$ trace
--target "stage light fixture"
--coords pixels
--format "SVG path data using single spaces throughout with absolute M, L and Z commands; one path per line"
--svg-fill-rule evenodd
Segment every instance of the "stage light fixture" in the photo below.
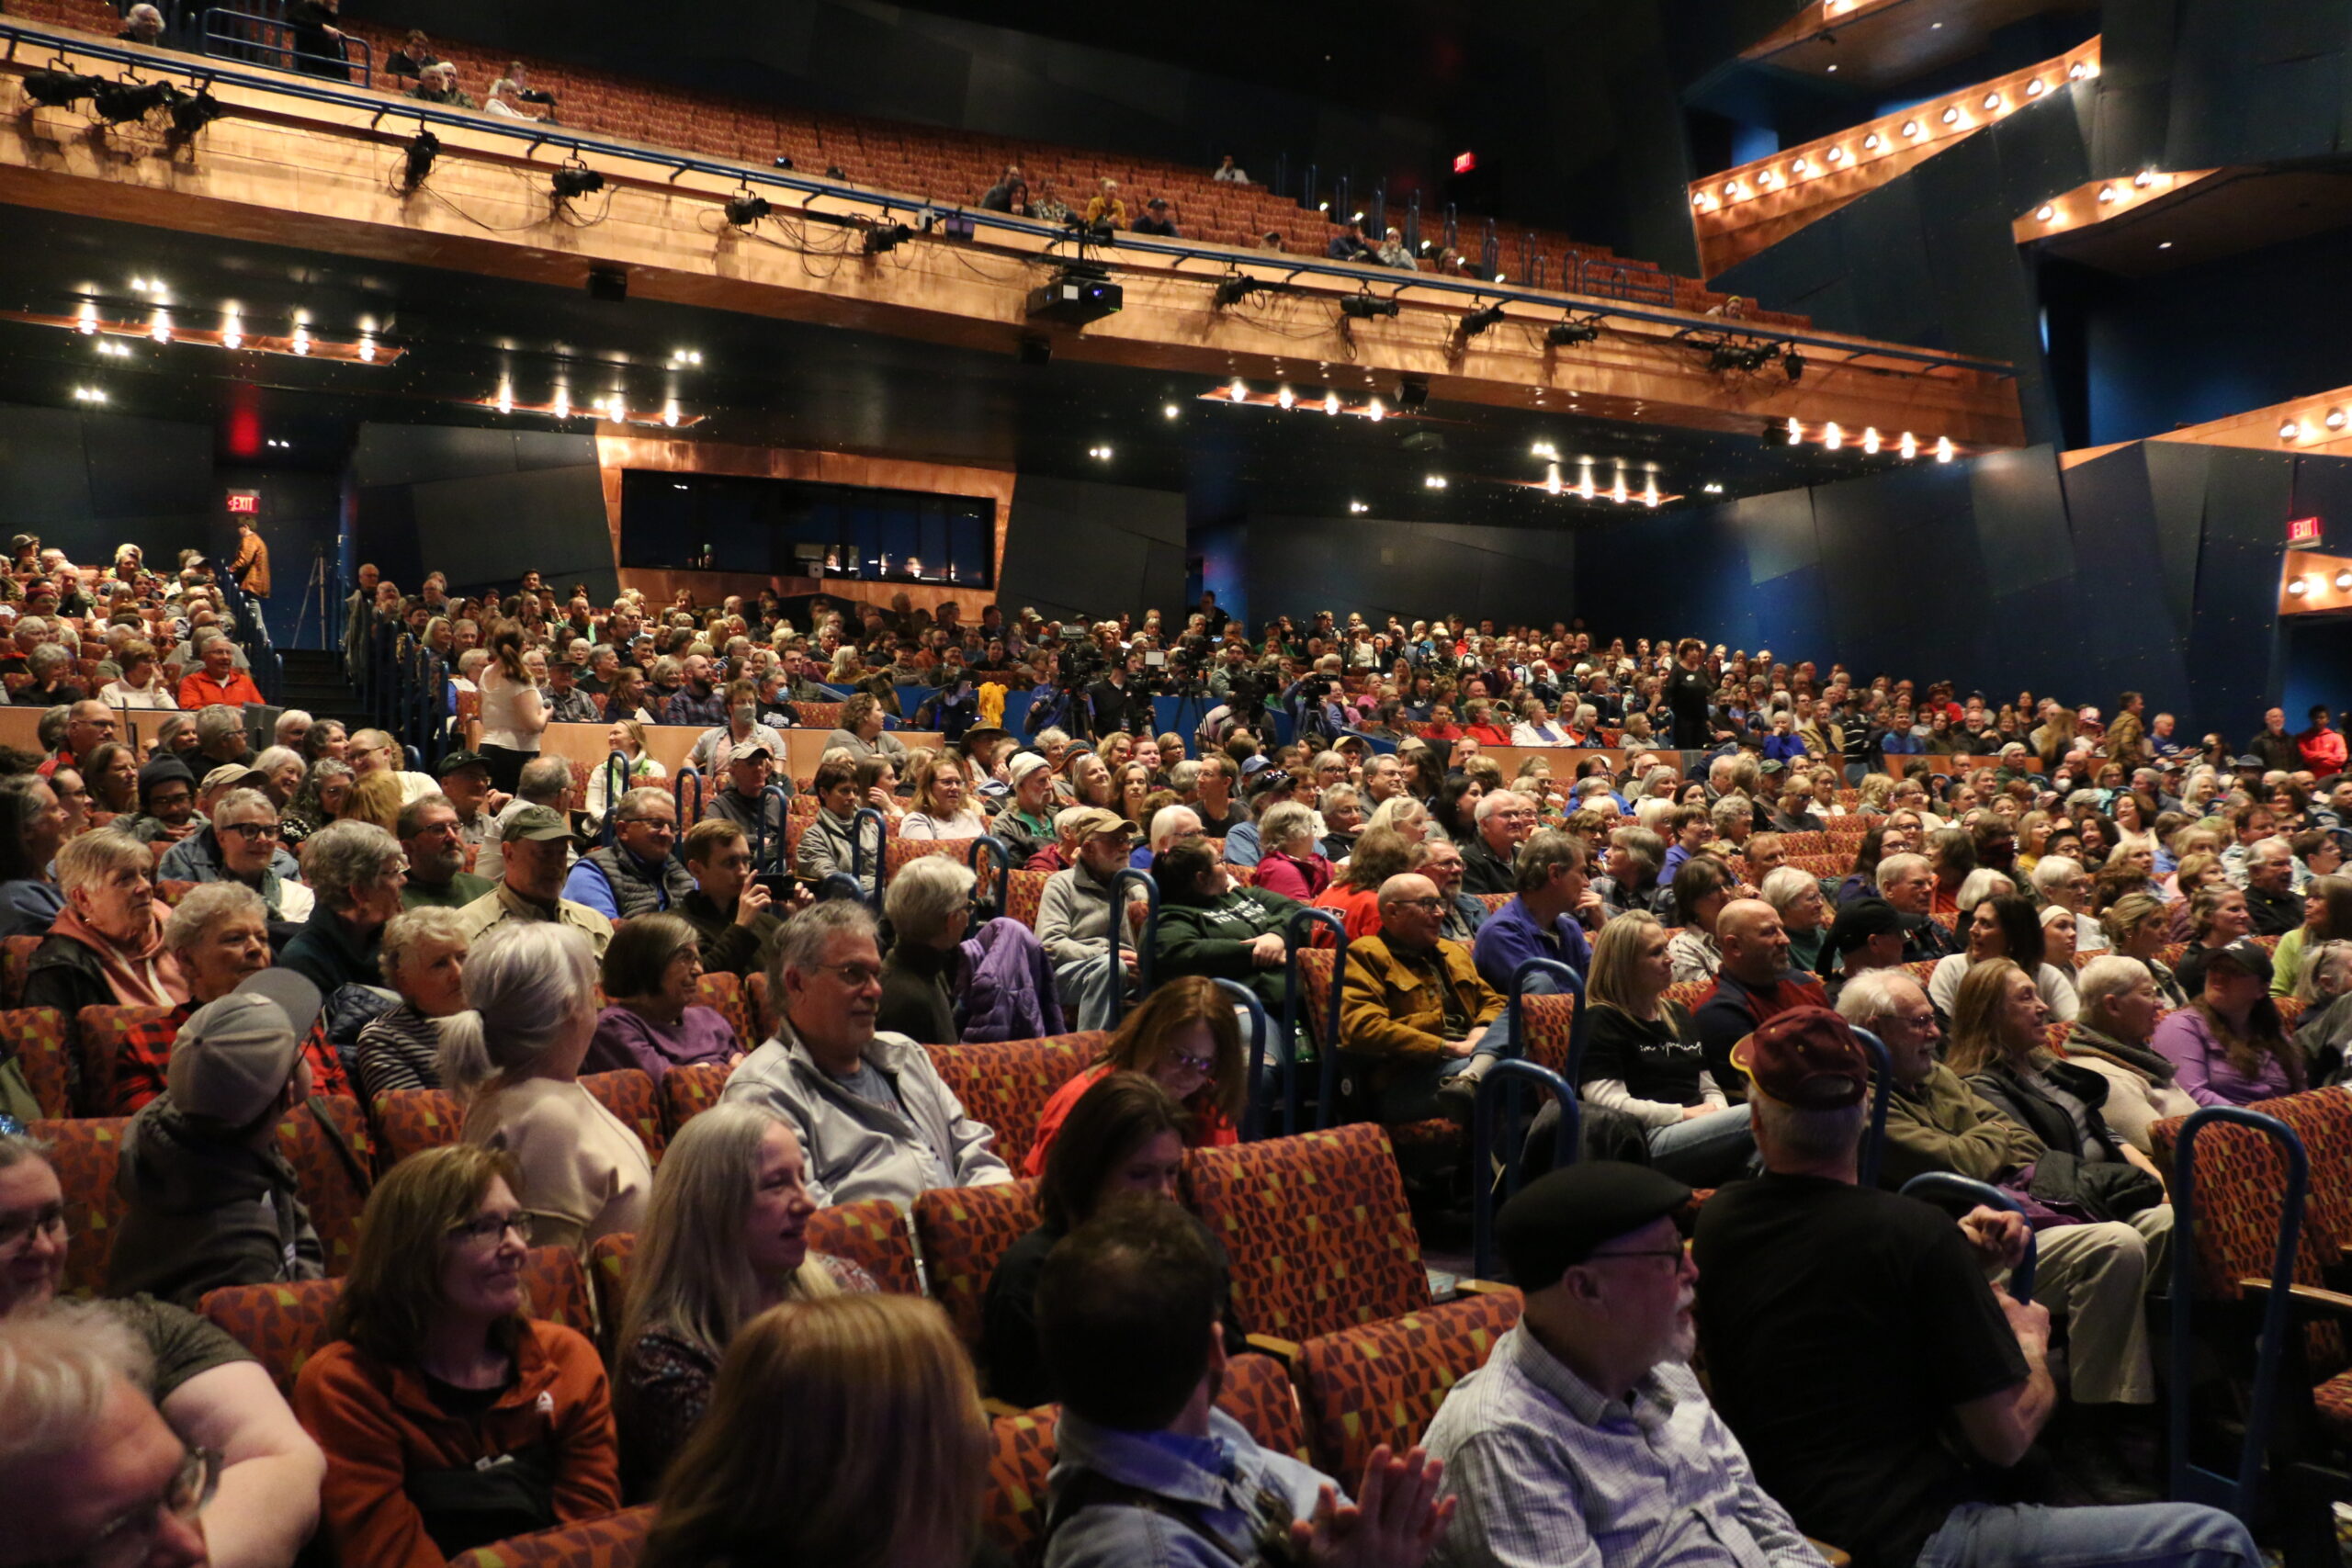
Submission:
M 1710 369 L 1718 372 L 1736 370 L 1752 372 L 1760 369 L 1781 355 L 1780 345 L 1753 343 L 1743 343 L 1725 340 L 1714 343 L 1711 347 Z
M 581 163 L 574 161 L 556 169 L 551 177 L 552 192 L 558 200 L 567 200 L 595 192 L 604 188 L 605 181 L 601 174 Z
M 1399 408 L 1409 412 L 1418 412 L 1424 409 L 1428 401 L 1430 389 L 1426 380 L 1417 378 L 1405 378 L 1400 379 L 1395 390 L 1395 397 Z
M 2077 61 L 2068 67 L 2067 76 L 2069 81 L 2080 81 L 2087 78 L 2090 73 L 2088 62 L 2082 61 Z
M 1227 396 L 1233 402 L 1240 402 L 1248 400 L 1249 391 L 1245 381 L 1237 377 L 1227 387 Z
M 1944 125 L 1950 126 L 1957 124 L 1962 117 L 1960 108 L 1955 105 L 1947 107 L 1941 113 L 1939 118 Z
M 1874 425 L 1865 429 L 1861 444 L 1863 451 L 1867 454 L 1874 456 L 1878 454 L 1882 446 L 1882 437 Z
M 866 229 L 863 241 L 864 253 L 870 255 L 887 253 L 912 237 L 914 231 L 904 223 L 893 222 Z
M 2134 175 L 2132 184 L 2136 188 L 2144 189 L 2152 186 L 2157 177 L 2154 171 L 2150 169 L 2143 169 Z
M 2030 80 L 2025 90 L 2028 98 L 2037 98 L 2042 95 L 2046 89 L 2046 84 L 2039 77 Z
M 2301 434 L 2301 428 L 2297 421 L 2290 419 L 2280 423 L 2278 433 L 2278 438 L 2282 441 L 2292 441 L 2298 439 Z
M 2305 596 L 2309 591 L 2309 584 L 2306 579 L 2298 575 L 2288 582 L 2287 591 L 2290 595 L 2300 598 Z
M 1295 407 L 1296 400 L 1295 392 L 1286 383 L 1277 388 L 1276 400 L 1278 406 L 1286 411 Z
M 1826 423 L 1824 428 L 1822 441 L 1825 449 L 1833 451 L 1841 449 L 1844 440 L 1842 429 L 1837 422 L 1833 421 Z
M 1947 464 L 1952 461 L 1955 456 L 1955 447 L 1948 435 L 1939 436 L 1934 451 L 1936 462 Z
M 1181 413 L 1180 406 L 1172 402 L 1163 405 L 1162 412 L 1164 419 L 1171 421 L 1178 419 Z
M 429 175 L 440 152 L 440 144 L 436 136 L 428 129 L 421 129 L 406 144 L 402 189 L 404 193 L 413 192 L 419 187 Z
M 1924 133 L 1924 126 L 1917 118 L 1911 118 L 1905 121 L 1901 129 L 1904 135 L 1907 138 L 1917 138 Z
M 2346 426 L 2347 417 L 2346 411 L 2340 407 L 2328 410 L 2324 422 L 2329 431 L 2341 431 Z
M 1900 456 L 1905 460 L 1911 460 L 1917 457 L 1918 446 L 1917 439 L 1914 434 L 1906 430 L 1902 435 L 1898 446 Z
M 2352 590 L 2352 569 L 2340 570 L 2335 575 L 2333 585 L 2340 592 Z
M 1546 332 L 1546 343 L 1555 347 L 1574 346 L 1590 343 L 1596 340 L 1600 329 L 1596 321 L 1564 320 L 1549 327 Z
M 1807 367 L 1807 360 L 1793 345 L 1784 348 L 1781 355 L 1784 372 L 1789 382 L 1794 384 L 1801 381 Z
M 1883 144 L 1883 140 L 1880 133 L 1873 131 L 1864 137 L 1862 145 L 1866 151 L 1878 151 Z
M 1982 107 L 1988 112 L 1996 111 L 2002 107 L 2004 101 L 2002 95 L 1997 92 L 1988 93 L 1983 102 Z
M 29 73 L 22 79 L 23 91 L 31 102 L 40 107 L 63 107 L 93 96 L 103 84 L 99 79 L 85 74 L 57 69 L 45 69 Z
M 1379 317 L 1396 318 L 1401 309 L 1396 298 L 1375 298 L 1368 290 L 1354 295 L 1343 296 L 1340 302 L 1342 316 L 1351 319 L 1368 320 Z
M 187 93 L 167 85 L 166 90 L 174 134 L 183 138 L 194 136 L 213 121 L 228 114 L 227 108 L 206 89 Z
M 1367 504 L 1360 501 L 1351 500 L 1349 504 L 1351 513 L 1360 515 L 1368 512 L 1369 508 Z
M 99 85 L 92 95 L 93 108 L 99 118 L 109 123 L 122 123 L 141 118 L 164 106 L 173 89 L 164 82 L 117 81 Z
M 2037 220 L 2046 223 L 2054 220 L 2057 215 L 2054 204 L 2045 203 L 2037 209 L 2034 215 Z
M 1270 281 L 1236 273 L 1220 279 L 1214 289 L 1213 303 L 1216 308 L 1225 308 L 1241 303 L 1254 293 L 1271 291 L 1275 286 Z
M 1380 399 L 1374 397 L 1368 401 L 1365 412 L 1369 420 L 1374 423 L 1382 421 L 1385 416 L 1385 410 Z
M 773 167 L 781 170 L 790 170 L 795 167 L 794 161 L 788 154 L 777 154 L 773 161 Z
M 747 227 L 769 216 L 772 209 L 768 200 L 744 188 L 727 200 L 724 210 L 727 222 L 734 227 Z
M 1465 338 L 1479 335 L 1505 320 L 1505 310 L 1502 303 L 1498 301 L 1479 309 L 1475 309 L 1464 316 L 1459 324 L 1461 334 Z

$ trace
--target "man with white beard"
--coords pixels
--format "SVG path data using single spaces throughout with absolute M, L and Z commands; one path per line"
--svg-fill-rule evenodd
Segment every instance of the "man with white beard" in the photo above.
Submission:
M 1780 1568 L 1819 1568 L 1823 1561 L 1780 1504 L 1761 1490 L 1736 1439 L 1714 1412 L 1687 1364 L 1695 1346 L 1695 1274 L 1674 1222 L 1691 1190 L 1651 1168 L 1589 1160 L 1539 1179 L 1509 1201 L 1498 1220 L 1499 1248 L 1526 1301 L 1521 1322 L 1499 1340 L 1487 1363 L 1450 1391 L 1424 1439 L 1429 1454 L 1444 1461 L 1442 1495 L 1456 1498 L 1456 1513 L 1430 1561 L 1430 1568 L 1512 1568 L 1541 1563 L 1766 1562 Z

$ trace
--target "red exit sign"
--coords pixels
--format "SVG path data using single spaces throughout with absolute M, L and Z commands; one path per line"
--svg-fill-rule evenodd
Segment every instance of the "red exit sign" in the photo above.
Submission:
M 258 512 L 258 492 L 247 491 L 232 491 L 226 493 L 226 511 L 232 514 L 255 515 Z
M 1477 166 L 1477 160 L 1474 152 L 1464 151 L 1455 155 L 1453 161 L 1453 172 L 1457 175 L 1466 175 L 1475 171 Z
M 2323 538 L 2322 519 L 2316 515 L 2290 520 L 2287 525 L 2287 543 L 2291 547 L 2304 547 L 2319 546 Z

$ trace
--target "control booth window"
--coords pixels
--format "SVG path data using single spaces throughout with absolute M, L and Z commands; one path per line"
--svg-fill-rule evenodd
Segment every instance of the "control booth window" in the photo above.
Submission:
M 628 470 L 624 475 L 620 557 L 624 567 L 992 587 L 995 522 L 993 499 L 759 478 Z

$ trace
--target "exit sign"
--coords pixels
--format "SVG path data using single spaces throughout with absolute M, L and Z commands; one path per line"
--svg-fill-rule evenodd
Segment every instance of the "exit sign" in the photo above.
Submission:
M 2322 519 L 2316 515 L 2290 520 L 2287 525 L 2287 542 L 2290 547 L 2312 547 L 2319 546 L 2323 539 Z
M 255 515 L 258 512 L 258 492 L 248 491 L 232 491 L 226 493 L 226 511 L 232 514 Z
M 1457 175 L 1467 175 L 1476 170 L 1477 163 L 1475 152 L 1465 151 L 1455 155 L 1453 161 L 1453 172 Z

